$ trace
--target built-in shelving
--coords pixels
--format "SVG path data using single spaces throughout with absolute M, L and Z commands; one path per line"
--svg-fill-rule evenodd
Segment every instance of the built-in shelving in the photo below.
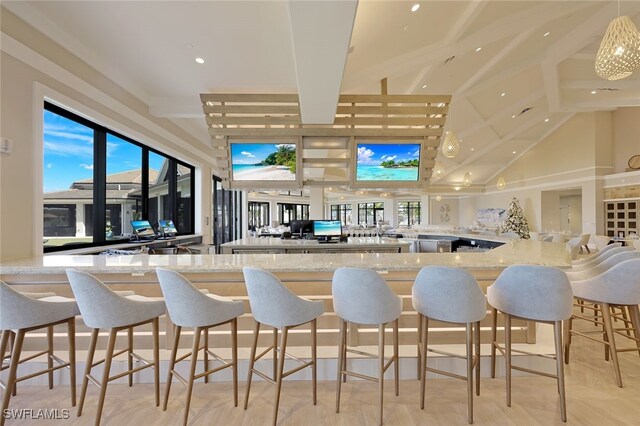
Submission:
M 605 225 L 606 235 L 612 237 L 626 237 L 633 233 L 638 234 L 638 226 L 640 215 L 640 197 L 633 199 L 627 199 L 609 200 L 604 202 L 605 214 Z

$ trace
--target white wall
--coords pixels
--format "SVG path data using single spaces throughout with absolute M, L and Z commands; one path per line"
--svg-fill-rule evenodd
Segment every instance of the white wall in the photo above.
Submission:
M 613 164 L 615 173 L 625 172 L 628 167 L 628 161 L 631 156 L 636 155 L 640 155 L 640 107 L 632 108 L 621 108 L 613 113 Z

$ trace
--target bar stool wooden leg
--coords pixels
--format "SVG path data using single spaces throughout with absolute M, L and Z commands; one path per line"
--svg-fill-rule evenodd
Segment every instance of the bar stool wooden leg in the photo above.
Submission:
M 420 391 L 421 409 L 424 409 L 425 403 L 426 378 L 426 374 L 428 346 L 428 319 L 426 316 L 419 314 L 421 318 L 422 328 L 422 334 L 421 339 L 422 343 L 421 348 L 422 352 L 421 357 L 421 367 L 422 369 L 420 374 L 421 378 L 421 387 Z
M 92 331 L 90 343 L 87 355 L 80 396 L 80 400 L 78 404 L 77 415 L 79 418 L 82 414 L 82 412 L 87 389 L 89 379 L 87 378 L 90 374 L 92 369 L 94 356 L 98 338 L 99 333 L 99 329 L 93 329 Z
M 207 328 L 203 330 L 203 338 L 204 354 L 203 358 L 204 362 L 204 371 L 208 371 L 209 369 L 209 356 L 208 352 L 209 344 L 209 329 Z M 204 375 L 204 383 L 208 383 L 209 379 L 208 375 Z
M 194 331 L 194 337 L 192 349 L 190 371 L 188 380 L 186 400 L 185 401 L 185 407 L 183 419 L 183 424 L 187 425 L 191 397 L 192 395 L 193 385 L 197 361 L 197 357 L 199 350 L 200 340 L 200 336 L 203 329 L 196 327 Z
M 11 389 L 13 389 L 16 379 L 18 366 L 19 362 L 25 334 L 24 330 L 18 330 L 15 339 L 12 349 L 11 360 L 9 370 L 9 374 L 2 403 L 2 412 L 3 414 L 8 407 L 12 394 Z M 0 426 L 4 425 L 5 419 L 5 415 L 0 415 Z
M 613 361 L 617 385 L 623 388 L 622 383 L 620 370 L 617 353 L 613 328 L 611 320 L 610 305 L 606 303 L 602 303 L 602 312 L 603 320 L 607 336 L 608 336 L 609 345 L 611 356 Z
M 347 349 L 347 343 L 349 335 L 348 336 L 349 325 L 348 321 L 345 321 L 345 333 L 344 337 L 345 343 L 343 352 L 342 357 L 343 355 L 343 369 L 346 370 L 347 368 L 347 352 L 346 347 Z M 346 383 L 347 379 L 347 375 L 345 374 L 344 373 L 342 379 L 343 383 Z
M 3 330 L 2 333 L 0 341 L 0 365 L 4 363 L 5 355 L 6 352 L 9 345 L 10 336 L 11 332 L 10 330 Z
M 385 363 L 384 356 L 385 330 L 385 324 L 379 324 L 379 372 L 378 376 L 379 398 L 379 424 L 382 425 L 383 423 L 383 407 L 384 385 L 384 367 Z
M 636 346 L 640 349 L 640 309 L 638 305 L 628 306 L 629 314 L 631 323 L 633 327 L 634 334 L 636 341 Z M 640 350 L 638 352 L 640 356 Z
M 506 376 L 506 390 L 507 392 L 506 397 L 507 399 L 506 404 L 509 408 L 511 405 L 511 360 L 512 362 L 511 355 L 511 318 L 509 314 L 504 313 L 505 321 L 505 346 Z
M 466 328 L 466 351 L 467 373 L 467 383 L 468 405 L 468 420 L 469 424 L 473 424 L 473 395 L 474 389 L 473 366 L 473 328 L 472 323 L 467 323 Z
M 76 368 L 75 345 L 75 317 L 68 319 L 67 327 L 69 355 L 70 385 L 71 398 L 72 406 L 75 407 L 76 405 Z
M 237 335 L 237 318 L 234 318 L 231 322 L 232 356 L 232 361 L 233 365 L 232 369 L 233 379 L 234 403 L 234 407 L 238 407 L 238 353 L 237 346 L 238 348 Z
M 127 356 L 128 366 L 128 370 L 132 371 L 133 367 L 133 327 L 127 328 L 128 350 Z M 128 381 L 129 387 L 133 387 L 133 373 L 128 374 Z
M 497 309 L 491 308 L 492 323 L 491 346 L 491 378 L 495 378 L 496 366 L 496 355 L 497 333 Z
M 10 345 L 11 351 L 12 353 L 14 346 L 15 348 L 16 333 L 12 331 L 10 334 Z M 17 382 L 14 382 L 12 389 L 12 396 L 16 396 L 17 392 Z
M 278 411 L 282 384 L 285 359 L 286 347 L 289 327 L 284 326 L 282 330 L 281 337 L 280 353 L 278 369 L 277 373 L 276 386 L 275 403 L 274 408 L 273 423 L 272 421 L 273 426 L 277 424 Z
M 396 319 L 393 324 L 393 335 L 394 357 L 395 357 L 394 364 L 394 375 L 395 395 L 399 397 L 399 337 L 398 335 L 399 333 L 398 327 L 399 329 L 398 319 Z
M 339 345 L 337 359 L 338 366 L 337 369 L 336 409 L 336 413 L 339 413 L 340 405 L 341 390 L 343 371 L 345 368 L 343 355 L 346 338 L 346 322 L 340 318 L 339 341 Z
M 245 396 L 244 407 L 245 411 L 247 409 L 250 392 L 252 378 L 255 361 L 258 340 L 260 327 L 260 323 L 256 321 L 256 324 L 254 330 L 254 337 L 250 355 L 248 372 L 247 381 L 247 387 Z
M 105 358 L 104 365 L 103 377 L 101 383 L 100 389 L 100 393 L 96 415 L 96 420 L 95 422 L 96 426 L 99 426 L 101 419 L 101 415 L 103 410 L 107 387 L 108 387 L 109 375 L 116 341 L 117 335 L 117 329 L 111 329 L 108 342 L 108 345 Z
M 629 323 L 633 324 L 630 320 L 627 311 L 627 307 L 625 306 L 620 306 L 620 307 L 622 314 L 625 331 L 626 332 L 627 336 L 631 337 L 631 330 L 628 326 Z
M 49 370 L 53 369 L 53 326 L 47 326 L 47 366 Z M 47 373 L 48 379 L 48 383 L 49 389 L 53 389 L 53 371 L 50 371 Z
M 563 365 L 562 358 L 562 321 L 554 321 L 554 335 L 556 355 L 556 365 L 557 369 L 558 385 L 560 397 L 561 419 L 563 422 L 567 422 L 566 407 L 566 401 L 565 386 Z
M 480 325 L 479 321 L 475 323 L 475 357 L 477 357 L 475 369 L 476 377 L 476 395 L 479 396 L 480 394 L 480 383 L 481 369 L 480 371 L 481 358 Z
M 278 355 L 278 329 L 274 327 L 273 332 L 273 380 L 275 381 L 277 378 Z
M 564 349 L 564 363 L 569 364 L 570 355 L 571 333 L 573 317 L 571 317 L 563 323 L 563 327 Z
M 152 320 L 153 347 L 153 365 L 154 377 L 155 403 L 156 407 L 160 407 L 160 399 L 159 376 L 160 369 L 159 358 L 159 317 L 157 317 Z
M 173 371 L 175 367 L 180 338 L 182 327 L 180 326 L 175 326 L 174 331 L 174 341 L 170 358 L 165 391 L 165 396 L 163 406 L 163 411 L 166 411 L 172 382 L 173 375 Z
M 311 339 L 312 337 L 311 352 L 312 363 L 311 367 L 312 373 L 313 401 L 313 405 L 317 405 L 317 350 L 317 321 L 315 318 L 311 323 Z
M 417 372 L 418 380 L 422 380 L 421 372 L 422 372 L 421 362 L 422 360 L 421 352 L 422 336 L 422 315 L 418 313 L 418 319 L 417 317 L 418 322 L 417 331 L 418 338 L 417 349 Z

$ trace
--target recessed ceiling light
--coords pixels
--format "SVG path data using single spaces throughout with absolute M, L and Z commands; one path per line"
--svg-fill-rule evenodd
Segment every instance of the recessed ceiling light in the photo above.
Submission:
M 462 188 L 458 186 L 454 187 L 455 192 L 456 191 L 458 191 Z
M 548 122 L 549 122 L 549 118 L 547 118 L 543 121 Z
M 479 47 L 474 50 L 477 52 L 478 52 L 482 50 L 482 47 Z
M 409 27 L 408 26 L 404 26 L 403 29 L 404 31 L 408 30 Z
M 512 118 L 516 118 L 516 115 L 515 114 L 510 117 Z
M 516 151 L 512 151 L 512 154 L 516 154 Z
M 411 9 L 411 12 L 415 12 L 420 9 L 420 4 L 417 3 L 413 5 Z
M 506 92 L 502 92 L 501 94 L 501 98 L 502 97 L 506 96 Z
M 203 58 L 198 57 L 194 59 L 196 60 L 195 61 L 199 64 L 204 64 L 204 62 L 205 62 Z
M 185 43 L 185 47 L 188 48 L 193 48 L 194 46 L 193 44 L 189 43 Z
M 591 94 L 596 94 L 597 93 L 594 89 L 592 92 L 591 90 Z
M 425 84 L 423 85 L 422 86 L 423 89 L 427 87 L 427 84 Z
M 542 36 L 546 37 L 551 34 L 550 33 L 549 31 L 547 32 Z
M 472 148 L 469 149 L 472 151 L 474 151 L 476 149 L 472 147 Z

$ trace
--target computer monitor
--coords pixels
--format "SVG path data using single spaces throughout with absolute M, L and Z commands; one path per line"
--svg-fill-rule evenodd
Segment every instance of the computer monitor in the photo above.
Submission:
M 153 228 L 148 220 L 131 220 L 130 223 L 132 227 L 134 233 L 138 238 L 143 239 L 151 239 L 155 238 L 155 233 Z
M 158 229 L 160 233 L 164 236 L 175 236 L 178 232 L 172 220 L 159 220 L 158 223 Z
M 328 220 L 317 220 L 313 222 L 313 230 L 314 236 L 320 240 L 324 240 L 326 241 L 335 239 L 339 240 L 342 234 L 342 229 L 340 221 Z
M 291 220 L 290 225 L 290 229 L 293 236 L 302 237 L 306 234 L 313 234 L 313 220 Z

